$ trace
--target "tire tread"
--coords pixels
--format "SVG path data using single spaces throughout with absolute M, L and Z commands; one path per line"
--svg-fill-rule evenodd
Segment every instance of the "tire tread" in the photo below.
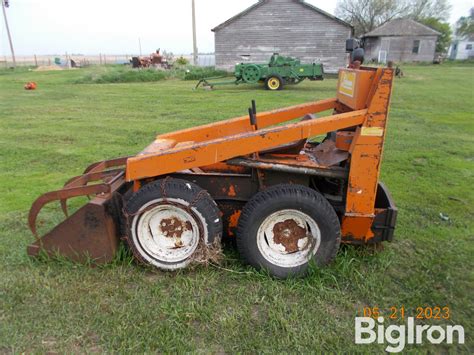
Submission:
M 243 208 L 239 221 L 237 231 L 237 247 L 240 254 L 247 263 L 257 268 L 261 268 L 257 259 L 256 261 L 252 251 L 255 246 L 245 241 L 245 234 L 249 232 L 247 230 L 252 222 L 252 218 L 262 207 L 269 203 L 274 204 L 276 200 L 283 201 L 287 198 L 291 199 L 295 198 L 299 199 L 303 199 L 312 203 L 319 211 L 328 222 L 330 224 L 337 227 L 336 237 L 331 250 L 327 252 L 327 257 L 321 263 L 325 265 L 333 261 L 337 254 L 341 242 L 340 223 L 338 218 L 331 204 L 319 193 L 308 187 L 300 185 L 296 185 L 284 184 L 271 187 L 256 194 Z

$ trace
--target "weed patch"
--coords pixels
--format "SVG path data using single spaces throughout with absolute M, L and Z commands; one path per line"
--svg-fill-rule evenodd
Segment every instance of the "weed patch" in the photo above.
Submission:
M 97 84 L 120 83 L 156 82 L 164 80 L 170 76 L 168 72 L 154 69 L 134 69 L 127 67 L 121 68 L 108 68 L 103 72 L 90 73 L 74 82 L 78 84 Z

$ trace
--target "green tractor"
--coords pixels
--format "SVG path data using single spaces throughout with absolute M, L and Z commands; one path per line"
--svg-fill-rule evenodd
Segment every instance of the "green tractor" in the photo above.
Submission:
M 273 91 L 280 90 L 287 84 L 298 84 L 306 79 L 313 80 L 323 80 L 324 70 L 322 64 L 315 63 L 309 64 L 301 64 L 301 60 L 294 58 L 281 56 L 277 53 L 272 55 L 268 64 L 243 63 L 235 65 L 234 75 L 236 80 L 230 81 L 212 81 L 220 78 L 209 78 L 201 79 L 196 86 L 196 89 L 201 86 L 209 88 L 213 88 L 220 85 L 229 85 L 233 84 L 238 85 L 244 83 L 249 84 L 264 83 L 266 88 Z

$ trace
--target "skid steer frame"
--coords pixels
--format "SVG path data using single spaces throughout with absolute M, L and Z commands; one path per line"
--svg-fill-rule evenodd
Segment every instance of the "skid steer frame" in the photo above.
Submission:
M 211 124 L 159 135 L 151 145 L 137 155 L 94 164 L 89 167 L 82 176 L 71 179 L 63 189 L 40 196 L 32 206 L 29 217 L 29 226 L 38 240 L 28 248 L 29 255 L 37 255 L 41 249 L 50 254 L 58 253 L 79 261 L 89 257 L 99 262 L 111 261 L 119 241 L 122 202 L 125 194 L 137 191 L 148 183 L 167 176 L 176 177 L 192 181 L 208 191 L 221 208 L 226 229 L 229 235 L 234 234 L 242 206 L 257 192 L 270 186 L 282 183 L 298 183 L 319 189 L 333 205 L 340 219 L 343 242 L 361 244 L 373 243 L 392 239 L 396 221 L 397 210 L 385 186 L 379 182 L 379 176 L 386 132 L 394 71 L 390 68 L 342 69 L 339 74 L 337 97 L 257 114 L 255 106 L 249 110 L 249 115 Z M 67 214 L 65 200 L 82 195 L 94 195 L 93 200 L 40 239 L 37 235 L 35 224 L 40 210 L 47 203 L 58 199 Z M 336 197 L 323 189 L 328 183 L 338 187 Z M 327 138 L 320 143 L 307 142 L 311 137 L 327 134 Z M 311 115 L 326 111 L 332 112 L 318 119 Z M 299 122 L 292 121 L 302 117 L 306 118 Z

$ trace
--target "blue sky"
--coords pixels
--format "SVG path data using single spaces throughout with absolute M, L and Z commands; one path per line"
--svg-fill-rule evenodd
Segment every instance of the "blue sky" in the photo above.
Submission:
M 110 54 L 130 54 L 139 52 L 138 38 L 141 39 L 143 53 L 149 53 L 159 47 L 178 54 L 192 52 L 191 19 L 191 0 L 82 0 L 78 1 L 64 0 L 10 0 L 10 6 L 7 10 L 11 30 L 17 55 L 78 53 L 89 54 L 105 53 Z M 198 44 L 200 52 L 212 52 L 214 48 L 213 33 L 209 30 L 257 1 L 256 0 L 197 0 Z M 453 7 L 451 21 L 455 22 L 457 18 L 468 14 L 469 8 L 474 5 L 471 0 L 450 0 Z M 4 23 L 2 18 L 0 23 L 0 55 L 10 55 Z M 320 0 L 306 1 L 332 14 L 336 6 L 336 1 Z

